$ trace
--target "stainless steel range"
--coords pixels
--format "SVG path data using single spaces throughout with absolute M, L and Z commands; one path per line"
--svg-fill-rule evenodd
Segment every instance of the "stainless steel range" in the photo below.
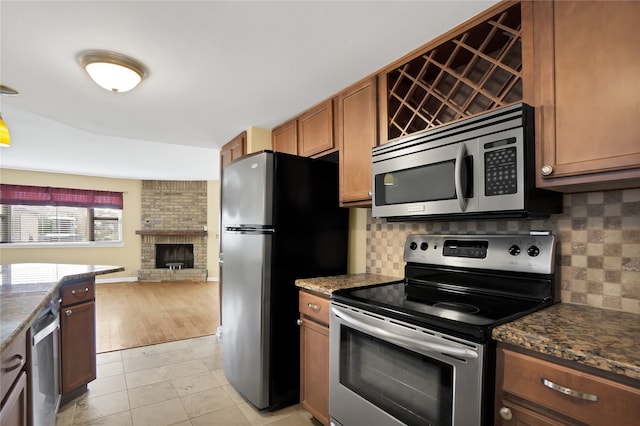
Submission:
M 377 425 L 438 425 L 468 426 L 492 424 L 495 360 L 495 342 L 491 341 L 491 329 L 496 326 L 548 306 L 560 299 L 554 272 L 556 239 L 547 232 L 534 232 L 526 235 L 409 235 L 404 248 L 405 278 L 399 281 L 361 288 L 335 291 L 331 298 L 330 349 L 330 415 L 333 426 Z

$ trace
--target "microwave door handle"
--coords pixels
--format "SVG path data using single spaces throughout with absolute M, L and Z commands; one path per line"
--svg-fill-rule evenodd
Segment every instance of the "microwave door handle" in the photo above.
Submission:
M 338 310 L 332 307 L 331 311 L 346 323 L 377 338 L 399 345 L 401 345 L 407 348 L 429 352 L 434 352 L 466 359 L 474 359 L 478 358 L 478 353 L 473 350 L 446 345 L 428 341 L 417 338 L 413 338 L 384 330 L 365 323 L 347 314 L 341 310 Z
M 464 160 L 466 153 L 466 145 L 463 143 L 461 143 L 457 151 L 455 163 L 455 176 L 454 178 L 456 195 L 461 212 L 466 211 L 467 205 L 467 201 L 464 197 L 462 186 L 462 171 Z

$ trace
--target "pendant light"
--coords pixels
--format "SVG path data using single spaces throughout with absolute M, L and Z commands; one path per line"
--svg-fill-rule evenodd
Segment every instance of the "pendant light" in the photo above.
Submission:
M 148 74 L 147 68 L 141 63 L 135 59 L 125 55 L 114 52 L 95 50 L 88 50 L 80 53 L 78 59 L 80 63 L 92 79 L 100 86 L 109 91 L 118 93 L 130 91 L 137 86 Z
M 10 137 L 9 130 L 4 121 L 0 112 L 0 146 L 3 147 L 9 147 L 10 145 Z
M 10 147 L 10 135 L 9 130 L 0 113 L 0 147 Z M 0 84 L 0 94 L 7 96 L 15 96 L 19 94 L 16 90 L 10 87 Z

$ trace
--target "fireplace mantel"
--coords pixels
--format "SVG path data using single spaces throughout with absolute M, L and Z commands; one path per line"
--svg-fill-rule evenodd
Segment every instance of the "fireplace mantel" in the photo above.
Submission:
M 146 236 L 206 236 L 208 232 L 205 230 L 150 230 L 136 230 L 135 233 L 139 235 Z

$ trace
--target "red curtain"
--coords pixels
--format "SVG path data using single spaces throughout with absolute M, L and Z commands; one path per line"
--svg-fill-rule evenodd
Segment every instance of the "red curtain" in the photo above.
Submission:
M 76 189 L 20 185 L 0 184 L 0 204 L 17 205 L 46 205 L 75 207 L 98 208 L 110 208 L 123 209 L 123 197 L 121 192 Z

